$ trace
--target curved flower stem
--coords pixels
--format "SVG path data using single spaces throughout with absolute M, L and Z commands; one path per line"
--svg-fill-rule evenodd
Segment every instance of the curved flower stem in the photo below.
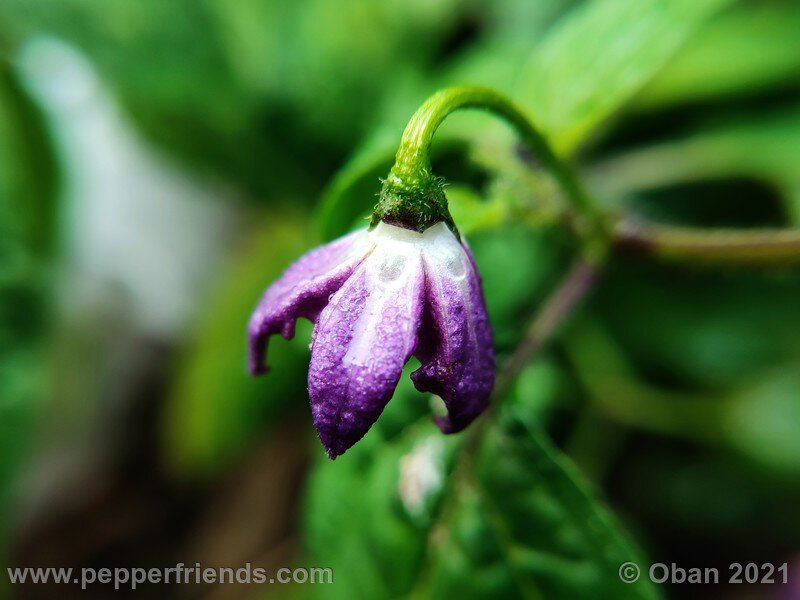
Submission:
M 552 174 L 563 190 L 577 219 L 577 226 L 590 254 L 599 257 L 603 255 L 608 242 L 608 232 L 600 214 L 571 170 L 556 154 L 543 135 L 524 112 L 509 99 L 489 88 L 473 86 L 459 86 L 442 90 L 429 98 L 412 117 L 405 130 L 392 168 L 381 192 L 381 199 L 376 207 L 375 216 L 383 220 L 394 221 L 412 228 L 428 227 L 430 219 L 452 223 L 441 186 L 442 182 L 431 174 L 430 150 L 434 134 L 446 117 L 454 111 L 464 109 L 479 109 L 488 111 L 500 117 L 512 126 L 535 155 L 544 169 Z M 408 215 L 408 207 L 416 204 L 417 210 Z M 413 223 L 404 223 L 403 219 L 412 219 Z
M 713 230 L 641 223 L 631 219 L 621 219 L 614 225 L 613 236 L 614 244 L 620 249 L 633 251 L 670 261 L 740 266 L 800 265 L 800 229 L 733 229 Z
M 397 177 L 413 177 L 421 170 L 430 171 L 430 149 L 434 133 L 448 115 L 457 110 L 470 108 L 486 110 L 499 116 L 510 124 L 534 153 L 545 169 L 552 173 L 561 185 L 577 211 L 589 215 L 594 215 L 595 210 L 587 195 L 574 175 L 561 161 L 532 122 L 511 100 L 488 88 L 471 86 L 460 86 L 443 90 L 430 97 L 411 118 L 404 132 L 391 175 Z
M 572 224 L 584 245 L 584 260 L 597 265 L 604 260 L 611 244 L 621 249 L 630 249 L 658 258 L 680 262 L 738 265 L 769 265 L 800 264 L 800 230 L 788 229 L 762 230 L 708 230 L 636 223 L 628 220 L 611 221 L 600 212 L 568 165 L 560 159 L 531 119 L 509 99 L 489 88 L 474 86 L 459 86 L 442 90 L 429 98 L 412 117 L 403 134 L 394 165 L 386 179 L 373 215 L 373 224 L 380 220 L 421 231 L 438 221 L 444 221 L 457 232 L 448 210 L 442 180 L 431 174 L 430 151 L 434 134 L 446 117 L 454 111 L 464 109 L 482 109 L 499 116 L 513 127 L 527 146 L 533 151 L 542 167 L 555 178 L 569 201 Z

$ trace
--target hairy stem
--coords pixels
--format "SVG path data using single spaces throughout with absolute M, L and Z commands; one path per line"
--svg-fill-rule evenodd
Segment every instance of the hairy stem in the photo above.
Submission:
M 509 99 L 489 88 L 472 86 L 460 86 L 443 90 L 430 97 L 411 118 L 404 132 L 396 157 L 396 161 L 385 182 L 375 213 L 375 218 L 414 228 L 427 227 L 432 219 L 452 223 L 446 204 L 441 181 L 431 173 L 430 150 L 434 134 L 446 117 L 456 110 L 467 109 L 479 109 L 493 113 L 511 125 L 535 155 L 542 167 L 556 179 L 571 205 L 581 236 L 595 254 L 602 255 L 607 245 L 607 228 L 602 224 L 601 216 L 573 172 L 556 154 L 530 118 Z
M 413 177 L 420 169 L 430 171 L 430 149 L 434 133 L 449 114 L 460 109 L 480 109 L 493 113 L 502 118 L 515 129 L 523 141 L 534 153 L 544 168 L 557 179 L 578 212 L 595 215 L 594 207 L 577 179 L 556 155 L 545 138 L 533 124 L 532 120 L 509 99 L 489 88 L 470 86 L 460 86 L 442 90 L 428 99 L 410 120 L 404 132 L 391 176 L 402 177 Z

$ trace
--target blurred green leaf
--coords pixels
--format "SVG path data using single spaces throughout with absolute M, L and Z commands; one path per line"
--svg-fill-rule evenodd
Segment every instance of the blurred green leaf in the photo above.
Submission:
M 315 564 L 331 567 L 335 572 L 334 584 L 319 591 L 320 597 L 341 598 L 363 597 L 370 598 L 397 597 L 406 593 L 422 559 L 424 537 L 441 494 L 454 453 L 461 441 L 457 436 L 442 437 L 431 422 L 426 397 L 415 390 L 408 375 L 413 367 L 408 367 L 405 372 L 392 399 L 376 424 L 359 443 L 335 461 L 329 461 L 319 449 L 319 462 L 310 477 L 305 513 L 305 539 Z M 403 482 L 414 469 L 422 469 L 418 480 Z M 399 488 L 405 484 L 405 504 Z
M 667 376 L 672 385 L 680 389 L 727 389 L 751 378 L 765 368 L 800 356 L 800 338 L 795 334 L 800 328 L 800 315 L 795 308 L 800 297 L 800 280 L 792 274 L 764 274 L 758 273 L 716 274 L 705 272 L 678 272 L 674 269 L 632 262 L 618 264 L 602 282 L 591 304 L 603 320 L 613 337 L 640 372 L 648 374 L 656 380 Z
M 268 95 L 272 102 L 293 107 L 319 138 L 353 140 L 371 124 L 371 116 L 395 78 L 418 69 L 421 63 L 432 54 L 464 9 L 454 0 L 367 1 L 313 0 L 301 3 L 255 0 L 232 2 L 224 0 L 203 0 L 219 23 L 217 27 L 223 50 L 237 78 L 249 90 Z
M 786 368 L 771 372 L 736 393 L 725 407 L 722 419 L 724 436 L 732 448 L 763 469 L 768 469 L 770 473 L 790 476 L 795 482 L 800 483 L 800 400 L 797 395 L 800 388 L 800 373 L 797 361 L 789 364 Z
M 392 132 L 382 129 L 371 138 L 336 175 L 323 193 L 316 210 L 315 223 L 322 239 L 327 241 L 339 237 L 361 222 L 365 227 L 371 211 L 377 201 L 381 183 L 380 178 L 385 177 L 392 165 L 399 141 L 399 135 L 395 136 Z
M 645 578 L 631 585 L 619 581 L 618 568 L 626 561 L 642 562 L 609 513 L 592 498 L 576 469 L 546 441 L 540 432 L 520 418 L 508 415 L 500 426 L 489 429 L 475 459 L 475 478 L 465 482 L 449 510 L 447 524 L 435 531 L 442 539 L 431 538 L 428 558 L 431 562 L 421 588 L 429 591 L 424 597 L 463 596 L 469 597 L 584 598 L 655 598 L 660 595 Z
M 480 231 L 469 237 L 469 243 L 479 269 L 483 283 L 488 310 L 493 329 L 495 346 L 502 351 L 511 348 L 520 338 L 528 320 L 562 275 L 569 260 L 569 248 L 558 236 L 544 230 L 537 230 L 519 226 L 506 226 Z
M 226 465 L 239 456 L 276 421 L 289 410 L 307 410 L 306 377 L 310 323 L 300 320 L 295 338 L 288 342 L 276 336 L 270 342 L 269 355 L 270 373 L 256 379 L 247 374 L 247 324 L 251 313 L 264 291 L 299 255 L 308 250 L 308 218 L 293 214 L 272 212 L 267 221 L 255 228 L 252 236 L 232 260 L 232 266 L 216 287 L 217 291 L 203 310 L 194 336 L 177 367 L 165 414 L 165 440 L 168 457 L 174 468 L 181 473 L 208 473 Z
M 800 524 L 796 517 L 800 496 L 800 486 L 766 476 L 761 467 L 750 468 L 715 449 L 707 451 L 687 447 L 686 443 L 670 444 L 660 441 L 655 444 L 638 444 L 625 454 L 624 464 L 614 478 L 622 502 L 644 522 L 651 533 L 671 541 L 671 556 L 688 551 L 697 556 L 713 556 L 724 565 L 745 556 L 781 556 L 794 547 L 800 532 Z
M 425 415 L 388 440 L 370 431 L 365 440 L 335 462 L 319 463 L 311 479 L 306 517 L 310 548 L 315 562 L 334 568 L 335 584 L 319 591 L 323 597 L 476 597 L 658 598 L 658 594 L 646 580 L 630 586 L 619 581 L 618 570 L 620 563 L 639 558 L 609 513 L 593 499 L 575 469 L 544 438 L 531 422 L 537 413 L 526 402 L 542 407 L 541 395 L 552 393 L 549 383 L 512 407 L 504 408 L 501 418 L 460 436 L 441 436 Z M 403 395 L 391 401 L 386 413 L 394 413 Z M 483 434 L 476 446 L 465 442 L 467 436 Z
M 0 19 L 18 42 L 39 33 L 54 35 L 80 48 L 98 69 L 101 76 L 148 135 L 196 165 L 239 182 L 270 203 L 287 197 L 310 198 L 320 189 L 341 157 L 372 125 L 384 98 L 391 94 L 396 79 L 422 72 L 467 9 L 453 0 L 417 1 L 314 0 L 290 4 L 278 0 L 229 2 L 222 0 L 118 0 L 110 3 L 103 0 L 9 0 L 0 4 Z
M 50 144 L 38 110 L 23 90 L 15 74 L 7 63 L 3 62 L 0 66 L 0 197 L 0 244 L 3 250 L 3 264 L 6 278 L 13 270 L 15 265 L 23 269 L 31 265 L 30 261 L 40 258 L 52 247 L 54 212 L 54 198 L 57 182 L 56 170 Z
M 690 134 L 626 152 L 594 165 L 591 175 L 598 193 L 608 198 L 620 199 L 633 192 L 696 181 L 743 177 L 757 179 L 773 186 L 785 196 L 788 212 L 793 220 L 800 220 L 800 210 L 794 199 L 793 190 L 800 186 L 800 177 L 796 158 L 800 152 L 800 111 L 785 109 L 768 114 L 758 113 L 716 122 L 709 126 L 698 128 Z
M 235 79 L 218 45 L 213 23 L 199 2 L 180 0 L 165 3 L 155 0 L 105 2 L 96 0 L 43 0 L 33 3 L 22 0 L 0 2 L 0 17 L 6 30 L 17 43 L 35 35 L 49 34 L 75 45 L 88 56 L 104 81 L 147 132 L 160 142 L 180 152 L 190 160 L 211 169 L 224 171 L 257 187 L 265 163 L 289 170 L 289 164 L 281 159 L 252 127 L 256 104 Z M 246 143 L 246 153 L 237 146 Z
M 16 74 L 7 62 L 0 61 L 0 503 L 3 509 L 2 536 L 6 534 L 7 505 L 12 496 L 14 482 L 30 448 L 38 414 L 47 388 L 44 338 L 49 317 L 46 278 L 49 254 L 53 246 L 53 222 L 55 211 L 55 188 L 56 176 L 48 139 L 43 130 L 40 115 L 19 84 Z
M 614 337 L 598 323 L 583 319 L 571 332 L 567 339 L 566 351 L 582 387 L 586 389 L 590 398 L 606 415 L 623 424 L 644 430 L 696 441 L 733 453 L 753 465 L 763 476 L 781 479 L 794 485 L 800 484 L 800 419 L 796 418 L 800 408 L 796 392 L 800 387 L 797 371 L 800 354 L 796 351 L 789 357 L 774 357 L 765 365 L 741 365 L 737 378 L 729 377 L 725 386 L 714 389 L 697 388 L 685 381 L 653 381 L 635 370 L 637 355 L 626 355 Z M 748 348 L 737 347 L 732 355 L 746 357 Z M 689 344 L 685 348 L 691 362 L 693 346 Z M 734 336 L 727 342 L 734 345 L 738 339 Z
M 692 37 L 675 57 L 635 99 L 634 109 L 653 110 L 678 103 L 693 102 L 718 98 L 730 101 L 733 94 L 753 95 L 781 85 L 794 85 L 800 70 L 800 14 L 794 1 L 765 3 L 759 2 L 742 3 L 712 19 L 697 35 Z
M 562 20 L 535 51 L 529 62 L 524 68 L 515 97 L 528 109 L 559 151 L 571 153 L 593 132 L 632 98 L 661 69 L 686 41 L 716 12 L 733 0 L 594 0 L 585 3 Z
M 508 206 L 497 197 L 492 198 L 486 201 L 469 186 L 456 184 L 447 186 L 446 193 L 450 212 L 462 233 L 493 228 L 498 226 L 508 219 Z

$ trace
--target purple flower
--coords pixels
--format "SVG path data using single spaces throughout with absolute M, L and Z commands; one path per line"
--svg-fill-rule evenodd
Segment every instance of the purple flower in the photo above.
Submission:
M 319 436 L 331 459 L 337 457 L 362 438 L 379 416 L 395 390 L 405 364 L 413 354 L 421 361 L 421 367 L 410 375 L 417 389 L 441 396 L 449 414 L 434 420 L 444 434 L 462 430 L 486 408 L 494 380 L 492 338 L 479 277 L 471 254 L 444 223 L 437 223 L 421 233 L 382 222 L 370 230 L 360 230 L 309 252 L 290 267 L 279 280 L 269 287 L 251 318 L 249 328 L 250 370 L 254 375 L 266 372 L 265 360 L 268 337 L 278 332 L 286 339 L 293 337 L 296 318 L 305 317 L 314 322 L 308 383 L 313 420 Z

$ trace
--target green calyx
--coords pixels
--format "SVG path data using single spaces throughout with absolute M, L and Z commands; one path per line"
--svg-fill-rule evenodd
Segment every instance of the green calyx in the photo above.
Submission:
M 419 169 L 412 173 L 398 173 L 397 164 L 383 183 L 379 198 L 371 218 L 371 226 L 375 226 L 379 221 L 417 231 L 422 232 L 439 222 L 445 222 L 454 233 L 458 234 L 449 210 L 444 190 L 444 179 L 435 176 L 427 169 Z

